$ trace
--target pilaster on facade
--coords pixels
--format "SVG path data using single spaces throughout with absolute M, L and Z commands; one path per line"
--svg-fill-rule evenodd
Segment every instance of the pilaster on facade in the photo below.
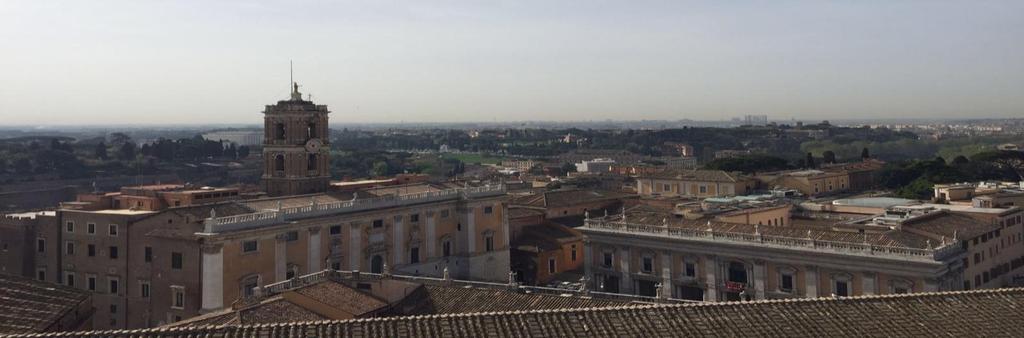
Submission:
M 309 236 L 308 247 L 308 255 L 307 272 L 321 271 L 321 247 L 322 243 L 321 238 L 321 227 L 308 227 Z
M 432 210 L 427 213 L 426 224 L 426 253 L 427 257 L 437 257 L 436 246 L 436 230 L 437 226 L 436 225 L 435 214 Z
M 815 298 L 819 297 L 818 284 L 819 286 L 819 279 L 818 268 L 815 266 L 807 266 L 805 270 L 805 288 L 806 292 L 805 297 L 808 298 Z
M 713 302 L 718 300 L 718 281 L 717 276 L 719 268 L 718 256 L 713 255 L 708 255 L 706 258 L 705 275 L 706 283 L 704 295 L 705 301 Z
M 877 279 L 877 275 L 872 272 L 862 272 L 862 295 L 874 295 L 879 293 L 878 288 Z
M 280 282 L 287 279 L 287 236 L 284 234 L 279 234 L 275 236 L 275 251 L 274 260 L 275 282 Z
M 630 247 L 620 247 L 619 252 L 621 273 L 622 279 L 620 288 L 622 293 L 631 294 L 633 293 L 633 288 L 632 273 L 630 267 Z
M 224 284 L 224 270 L 223 245 L 218 242 L 213 244 L 203 244 L 201 247 L 201 259 L 202 291 L 201 312 L 207 312 L 219 309 L 224 306 L 223 286 Z
M 669 297 L 673 294 L 672 279 L 671 267 L 672 268 L 673 255 L 671 251 L 664 251 L 661 256 L 661 279 L 662 277 L 661 286 L 661 295 L 664 297 Z
M 362 236 L 362 227 L 356 222 L 352 222 L 350 225 L 350 240 L 348 245 L 349 249 L 349 269 L 355 271 L 361 270 L 360 269 L 362 253 L 360 249 L 362 246 L 361 234 Z
M 593 272 L 593 252 L 592 241 L 588 238 L 583 239 L 584 249 L 584 275 L 594 284 L 590 286 L 596 290 L 601 290 L 597 286 L 599 282 L 595 280 Z
M 404 246 L 405 240 L 403 219 L 403 215 L 396 215 L 394 218 L 393 232 L 392 236 L 393 244 L 393 250 L 394 254 L 392 256 L 394 267 L 403 264 L 403 259 L 405 251 Z
M 766 280 L 767 274 L 765 261 L 758 259 L 754 261 L 752 269 L 752 274 L 754 287 L 755 299 L 760 300 L 765 299 L 766 284 Z

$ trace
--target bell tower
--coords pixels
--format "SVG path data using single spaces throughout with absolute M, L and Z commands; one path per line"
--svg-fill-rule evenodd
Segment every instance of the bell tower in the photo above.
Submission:
M 271 196 L 283 196 L 327 192 L 330 179 L 329 164 L 329 151 L 328 110 L 326 105 L 317 105 L 308 100 L 303 100 L 297 83 L 293 82 L 292 90 L 290 99 L 278 101 L 276 105 L 266 105 L 264 112 L 264 135 L 263 150 L 264 170 L 261 179 L 261 187 Z

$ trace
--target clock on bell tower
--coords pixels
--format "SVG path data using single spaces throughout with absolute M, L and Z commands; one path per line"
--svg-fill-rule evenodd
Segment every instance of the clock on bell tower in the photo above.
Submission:
M 290 99 L 279 101 L 274 105 L 267 105 L 264 111 L 264 139 L 263 148 L 264 170 L 261 179 L 261 187 L 269 196 L 283 196 L 326 192 L 329 186 L 330 177 L 329 166 L 329 153 L 328 110 L 326 105 L 317 105 L 310 101 L 302 99 L 297 83 L 293 83 L 293 89 Z

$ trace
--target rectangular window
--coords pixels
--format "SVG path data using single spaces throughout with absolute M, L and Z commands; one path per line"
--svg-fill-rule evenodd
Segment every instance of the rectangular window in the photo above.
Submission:
M 791 292 L 793 289 L 793 275 L 789 274 L 782 274 L 781 277 L 780 286 L 780 290 L 788 292 Z
M 39 238 L 41 239 L 37 239 L 37 252 L 42 253 L 46 252 L 45 251 L 45 239 Z
M 342 227 L 339 225 L 334 225 L 329 228 L 329 234 L 332 235 L 340 235 L 342 231 Z
M 87 255 L 90 257 L 94 257 L 95 255 L 96 250 L 95 249 L 95 245 L 91 244 L 88 244 L 87 247 Z
M 663 184 L 663 191 L 668 192 L 671 190 L 670 184 Z
M 75 285 L 75 274 L 72 272 L 66 272 L 65 275 L 65 283 L 67 286 L 74 287 Z
M 450 256 L 451 254 L 451 242 L 449 241 L 444 241 L 443 244 L 443 256 Z
M 484 213 L 487 214 L 492 214 L 493 212 L 493 207 L 491 206 L 488 206 L 484 207 Z
M 707 193 L 707 186 L 702 185 L 700 186 L 699 187 L 699 192 L 702 194 Z
M 571 260 L 572 262 L 576 262 L 577 260 L 577 247 L 576 245 L 572 245 L 571 248 Z
M 684 265 L 684 275 L 687 277 L 696 277 L 696 268 L 695 263 L 689 262 L 685 262 Z
M 250 240 L 246 241 L 243 241 L 242 246 L 243 244 L 243 253 L 245 253 L 254 252 L 258 250 L 258 241 L 256 240 Z
M 548 270 L 549 274 L 554 274 L 556 271 L 556 260 L 553 258 L 549 258 L 548 263 Z
M 90 291 L 96 291 L 96 277 L 94 276 L 87 276 L 87 289 Z
M 449 210 L 447 209 L 440 211 L 440 217 L 443 218 L 448 218 L 449 216 Z
M 147 281 L 140 281 L 140 297 L 145 298 L 149 298 L 151 293 L 150 287 L 151 287 L 149 282 Z
M 172 252 L 171 257 L 171 265 L 172 269 L 174 269 L 178 270 L 182 269 L 183 264 L 183 260 L 182 253 L 174 252 Z
M 147 264 L 148 263 L 152 262 L 153 254 L 153 252 L 152 247 L 145 247 L 144 250 L 144 260 Z
M 118 225 L 116 224 L 110 224 L 108 227 L 108 234 L 111 236 L 117 236 L 118 234 Z
M 112 259 L 117 259 L 118 257 L 118 247 L 114 246 L 110 246 L 109 249 L 109 258 Z
M 71 233 L 73 233 L 75 229 L 75 224 L 73 221 L 70 221 L 66 222 L 66 232 Z
M 419 222 L 419 214 L 417 213 L 418 214 L 413 214 L 409 216 L 409 219 L 411 223 L 414 223 Z
M 382 219 L 372 220 L 372 227 L 375 228 L 379 228 L 383 227 L 384 223 Z
M 95 223 L 88 223 L 87 226 L 87 233 L 90 234 L 95 234 L 96 230 L 96 226 Z
M 653 258 L 651 257 L 643 257 L 642 260 L 642 271 L 645 272 L 652 272 L 653 270 Z
M 613 254 L 610 252 L 604 252 L 603 255 L 603 265 L 606 267 L 611 267 L 613 263 Z
M 41 281 L 45 281 L 46 277 L 46 272 L 44 268 L 41 268 L 37 270 L 37 279 Z
M 844 297 L 849 296 L 848 282 L 846 281 L 836 281 L 835 284 L 835 295 Z
M 495 251 L 494 250 L 494 240 L 493 236 L 489 236 L 485 237 L 485 248 L 487 252 Z
M 108 289 L 110 294 L 118 294 L 119 290 L 119 280 L 116 278 L 109 278 L 109 289 Z
M 65 250 L 65 254 L 68 255 L 74 255 L 75 250 L 74 243 L 75 242 L 70 241 L 66 241 Z
M 420 261 L 419 254 L 419 249 L 418 247 L 414 247 L 410 249 L 410 263 L 417 263 Z
M 109 307 L 110 313 L 115 314 L 117 313 L 117 305 L 115 304 L 111 304 Z M 115 320 L 116 319 L 111 319 L 111 323 L 116 323 Z
M 296 231 L 290 231 L 285 234 L 285 240 L 289 242 L 298 240 L 298 232 Z
M 184 309 L 184 287 L 178 286 L 172 286 L 172 308 L 180 309 Z

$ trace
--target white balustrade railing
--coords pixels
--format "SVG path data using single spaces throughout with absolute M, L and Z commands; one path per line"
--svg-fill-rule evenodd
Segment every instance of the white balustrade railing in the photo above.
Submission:
M 678 228 L 654 225 L 630 223 L 597 219 L 590 219 L 585 222 L 585 228 L 595 230 L 626 233 L 652 235 L 679 238 L 687 238 L 712 241 L 723 241 L 749 243 L 759 245 L 789 248 L 802 248 L 823 251 L 829 251 L 852 254 L 879 256 L 895 256 L 921 260 L 938 261 L 961 252 L 960 247 L 955 242 L 933 249 L 923 249 L 870 244 L 866 243 L 844 242 L 768 235 L 753 233 L 743 233 L 719 231 L 708 229 Z
M 222 217 L 209 218 L 204 221 L 204 233 L 214 233 L 258 227 L 282 223 L 289 220 L 391 207 L 419 203 L 423 203 L 456 199 L 468 199 L 505 194 L 505 185 L 487 185 L 487 186 L 451 189 L 423 192 L 393 196 L 389 196 L 324 203 L 318 203 L 312 200 L 310 204 L 306 205 L 280 208 L 276 210 L 267 210 L 246 214 Z

